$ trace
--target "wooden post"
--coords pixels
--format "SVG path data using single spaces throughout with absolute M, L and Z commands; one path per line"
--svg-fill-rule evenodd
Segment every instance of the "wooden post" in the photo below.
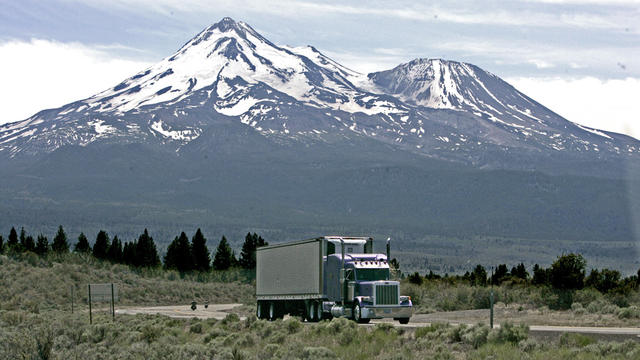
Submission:
M 73 315 L 74 311 L 74 292 L 73 285 L 71 285 L 71 312 Z
M 492 268 L 491 283 L 490 302 L 490 328 L 493 329 L 494 317 L 494 302 L 493 283 L 493 275 L 494 277 L 493 266 Z
M 91 286 L 92 285 L 88 284 L 88 298 L 89 306 L 90 320 L 90 324 L 92 324 L 92 314 L 91 297 Z
M 111 299 L 112 317 L 112 321 L 115 321 L 115 313 L 114 296 L 114 285 L 115 284 L 111 283 Z

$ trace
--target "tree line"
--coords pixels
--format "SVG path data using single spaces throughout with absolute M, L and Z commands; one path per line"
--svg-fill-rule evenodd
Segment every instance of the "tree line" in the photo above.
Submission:
M 81 232 L 77 239 L 72 251 L 76 253 L 91 255 L 97 259 L 137 267 L 160 267 L 185 272 L 197 271 L 206 272 L 212 269 L 219 270 L 225 270 L 235 267 L 247 269 L 256 269 L 256 251 L 257 247 L 269 245 L 264 239 L 255 233 L 247 233 L 238 259 L 224 235 L 219 242 L 212 260 L 202 231 L 199 227 L 190 242 L 184 231 L 169 244 L 162 263 L 153 239 L 146 228 L 136 241 L 122 242 L 117 235 L 111 239 L 107 232 L 103 230 L 99 231 L 92 246 L 85 234 Z M 19 253 L 31 252 L 44 257 L 50 253 L 63 254 L 71 252 L 69 241 L 61 224 L 51 244 L 46 236 L 41 234 L 35 239 L 22 228 L 19 235 L 14 226 L 10 230 L 6 243 L 4 237 L 0 234 L 0 254 L 7 252 Z
M 640 287 L 640 269 L 636 275 L 623 277 L 619 271 L 608 269 L 592 269 L 587 276 L 586 269 L 586 261 L 582 255 L 570 253 L 558 257 L 548 269 L 535 264 L 530 275 L 523 262 L 509 269 L 506 264 L 500 264 L 493 269 L 492 274 L 488 273 L 486 268 L 479 264 L 470 272 L 468 271 L 463 275 L 452 276 L 435 274 L 431 271 L 423 277 L 417 272 L 407 276 L 408 281 L 419 285 L 426 281 L 445 280 L 452 282 L 466 282 L 473 286 L 479 286 L 500 285 L 506 282 L 536 285 L 541 286 L 548 286 L 556 290 L 567 291 L 579 290 L 585 288 L 593 288 L 604 294 L 625 294 Z

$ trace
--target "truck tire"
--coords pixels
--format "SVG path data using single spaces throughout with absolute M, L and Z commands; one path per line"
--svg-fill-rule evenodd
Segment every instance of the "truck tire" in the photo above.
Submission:
M 370 319 L 363 319 L 361 316 L 361 308 L 358 302 L 354 306 L 352 311 L 353 315 L 353 320 L 357 322 L 358 323 L 365 324 L 370 322 Z
M 258 301 L 257 304 L 256 313 L 256 317 L 259 319 L 263 319 L 266 317 L 265 314 L 264 304 L 262 301 Z
M 322 301 L 317 301 L 316 304 L 315 321 L 321 321 L 323 318 L 323 310 Z
M 410 319 L 411 318 L 399 318 L 398 320 L 400 324 L 408 324 Z
M 275 301 L 269 301 L 268 304 L 268 320 L 270 321 L 274 321 L 277 319 L 278 315 L 278 310 Z
M 322 318 L 322 308 L 320 303 L 316 301 L 310 301 L 308 304 L 306 318 L 308 322 L 317 322 L 321 320 Z
M 305 312 L 305 318 L 307 321 L 308 322 L 312 322 L 315 320 L 313 319 L 314 313 L 314 304 L 312 301 L 308 301 L 310 302 L 307 302 Z

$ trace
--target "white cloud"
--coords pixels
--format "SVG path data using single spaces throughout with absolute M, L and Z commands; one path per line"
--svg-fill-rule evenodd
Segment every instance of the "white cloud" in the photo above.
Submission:
M 3 102 L 0 112 L 0 124 L 24 119 L 43 109 L 58 107 L 73 101 L 89 97 L 114 85 L 148 66 L 147 62 L 130 60 L 115 57 L 104 49 L 111 47 L 118 49 L 117 45 L 91 47 L 77 43 L 67 43 L 38 39 L 33 39 L 29 42 L 21 41 L 11 41 L 0 43 L 0 56 L 2 63 L 0 74 L 2 81 L 0 88 L 0 98 Z
M 315 17 L 321 14 L 334 14 L 393 18 L 425 22 L 447 22 L 461 24 L 483 24 L 517 26 L 526 25 L 540 27 L 568 27 L 610 29 L 620 29 L 623 25 L 635 31 L 639 30 L 636 20 L 637 11 L 632 1 L 616 1 L 613 5 L 622 6 L 633 11 L 610 11 L 603 0 L 592 4 L 600 7 L 594 12 L 589 12 L 593 9 L 574 9 L 567 11 L 556 6 L 552 9 L 541 7 L 531 8 L 524 2 L 498 3 L 498 5 L 467 1 L 450 2 L 446 1 L 425 2 L 405 1 L 394 2 L 382 1 L 373 1 L 362 4 L 358 2 L 318 2 L 299 0 L 274 0 L 270 1 L 254 0 L 221 1 L 201 0 L 114 0 L 105 2 L 101 0 L 82 0 L 81 3 L 88 3 L 99 8 L 115 8 L 127 11 L 147 13 L 151 11 L 168 16 L 175 11 L 184 13 L 201 12 L 216 14 L 223 12 L 233 12 L 240 9 L 250 12 L 292 17 L 309 16 Z M 551 1 L 550 6 L 562 5 L 563 1 Z
M 586 77 L 574 79 L 556 78 L 510 78 L 506 80 L 522 92 L 564 117 L 573 122 L 595 128 L 626 134 L 640 139 L 640 113 L 638 109 L 638 94 L 640 94 L 640 78 L 601 80 L 591 77 Z
M 532 59 L 527 61 L 530 63 L 536 66 L 536 68 L 541 69 L 543 69 L 555 67 L 555 65 L 546 61 L 538 59 Z

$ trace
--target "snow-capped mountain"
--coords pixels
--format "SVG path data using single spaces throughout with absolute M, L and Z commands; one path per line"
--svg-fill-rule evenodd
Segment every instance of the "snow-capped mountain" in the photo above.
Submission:
M 360 136 L 428 157 L 461 161 L 480 166 L 509 167 L 508 157 L 516 154 L 513 163 L 520 167 L 529 166 L 521 160 L 530 156 L 557 152 L 570 158 L 580 157 L 635 156 L 640 150 L 638 142 L 628 137 L 579 126 L 566 120 L 524 95 L 496 76 L 470 64 L 434 59 L 418 59 L 390 70 L 364 75 L 340 65 L 311 46 L 295 48 L 275 45 L 245 23 L 225 18 L 195 36 L 175 53 L 147 69 L 94 96 L 54 109 L 43 111 L 24 121 L 0 126 L 0 154 L 11 157 L 49 153 L 65 145 L 87 146 L 92 143 L 132 143 L 157 142 L 181 151 L 217 122 L 234 121 L 248 126 L 263 136 L 287 138 L 294 141 L 325 141 L 328 136 Z M 501 153 L 506 156 L 490 157 L 489 153 Z
M 132 231 L 151 226 L 171 239 L 177 230 L 201 227 L 230 234 L 271 228 L 275 238 L 304 238 L 327 232 L 400 234 L 412 242 L 427 233 L 460 236 L 489 235 L 542 239 L 632 239 L 636 231 L 629 192 L 638 176 L 639 141 L 626 136 L 578 126 L 552 112 L 492 74 L 470 64 L 434 59 L 418 59 L 390 70 L 365 75 L 344 67 L 312 47 L 276 46 L 245 23 L 226 18 L 197 34 L 176 52 L 152 66 L 98 94 L 55 109 L 44 110 L 23 121 L 0 125 L 0 229 L 16 225 L 35 228 L 75 225 L 77 232 L 90 228 Z

